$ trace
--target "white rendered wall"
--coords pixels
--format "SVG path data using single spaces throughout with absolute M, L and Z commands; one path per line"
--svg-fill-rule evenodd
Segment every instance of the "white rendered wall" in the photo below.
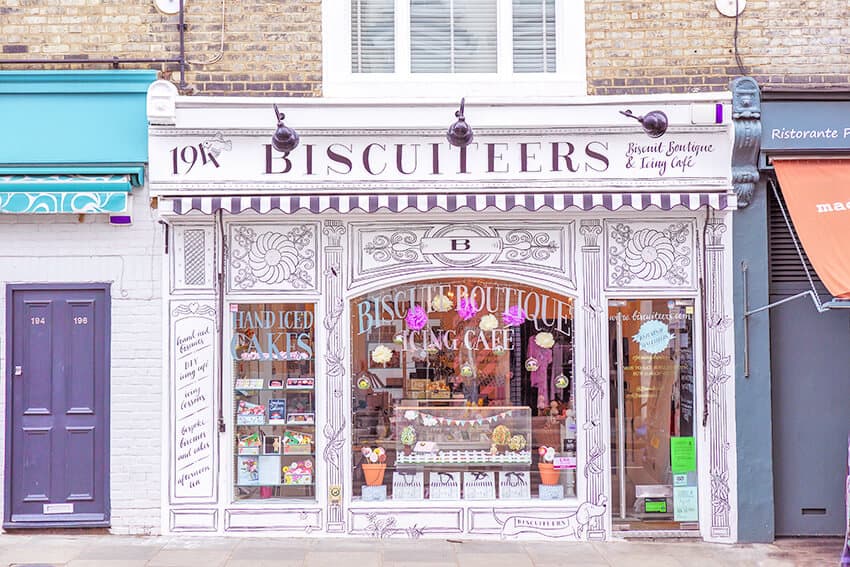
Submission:
M 162 227 L 156 221 L 150 208 L 147 187 L 133 190 L 133 224 L 129 226 L 110 226 L 107 215 L 0 215 L 0 241 L 3 245 L 0 255 L 0 311 L 1 337 L 5 338 L 6 320 L 6 284 L 13 283 L 107 282 L 111 284 L 111 381 L 110 442 L 111 524 L 113 533 L 146 534 L 160 532 L 162 355 L 161 348 L 161 257 L 163 253 Z M 6 377 L 6 341 L 0 339 L 0 376 Z M 0 420 L 5 428 L 5 387 L 0 389 Z M 5 445 L 0 443 L 0 458 L 4 458 Z M 0 477 L 5 483 L 5 471 L 0 466 Z

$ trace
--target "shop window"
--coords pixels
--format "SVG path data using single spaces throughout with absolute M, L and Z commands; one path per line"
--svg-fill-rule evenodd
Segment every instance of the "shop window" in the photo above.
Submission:
M 576 437 L 573 368 L 573 304 L 571 298 L 522 284 L 474 278 L 460 278 L 423 281 L 376 291 L 351 300 L 353 403 L 353 489 L 355 497 L 367 500 L 456 500 L 563 498 L 575 495 Z
M 265 303 L 261 304 L 231 304 L 232 330 L 230 349 L 233 362 L 234 445 L 234 500 L 281 499 L 315 499 L 316 466 L 315 451 L 315 394 L 314 305 L 302 303 Z
M 503 96 L 528 94 L 533 86 L 543 83 L 561 88 L 560 94 L 584 95 L 585 72 L 584 14 L 583 2 L 547 0 L 350 0 L 344 3 L 325 0 L 324 8 L 325 96 L 399 96 L 448 95 L 456 91 L 464 96 L 492 95 L 494 83 L 515 92 L 502 92 Z M 475 77 L 471 80 L 457 81 L 456 74 Z

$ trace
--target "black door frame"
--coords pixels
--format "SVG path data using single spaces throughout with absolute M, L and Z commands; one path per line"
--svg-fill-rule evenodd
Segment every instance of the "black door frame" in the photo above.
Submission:
M 4 431 L 5 436 L 4 447 L 4 505 L 3 526 L 4 530 L 33 528 L 74 527 L 111 527 L 110 441 L 111 431 L 110 405 L 111 365 L 111 283 L 83 283 L 65 282 L 63 283 L 50 283 L 6 284 L 6 314 L 5 331 L 6 343 L 5 353 L 6 369 Z M 104 519 L 96 521 L 59 521 L 11 522 L 12 510 L 12 452 L 11 448 L 13 419 L 12 386 L 14 377 L 13 345 L 12 336 L 14 329 L 13 315 L 14 311 L 13 297 L 15 292 L 32 291 L 93 291 L 103 291 L 105 300 L 105 321 L 103 355 L 104 375 L 105 383 L 102 403 L 105 429 L 103 446 L 105 471 L 103 477 Z

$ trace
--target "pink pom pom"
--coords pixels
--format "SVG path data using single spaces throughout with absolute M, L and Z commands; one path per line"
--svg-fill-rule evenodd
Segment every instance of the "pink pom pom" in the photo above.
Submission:
M 509 326 L 519 326 L 526 320 L 526 313 L 518 306 L 511 306 L 501 315 L 504 323 Z
M 406 316 L 406 322 L 408 327 L 412 330 L 420 330 L 428 323 L 427 315 L 424 309 L 420 305 L 415 305 L 410 308 Z
M 466 298 L 461 298 L 458 303 L 457 312 L 462 320 L 466 321 L 474 317 L 478 313 L 479 309 L 475 302 Z

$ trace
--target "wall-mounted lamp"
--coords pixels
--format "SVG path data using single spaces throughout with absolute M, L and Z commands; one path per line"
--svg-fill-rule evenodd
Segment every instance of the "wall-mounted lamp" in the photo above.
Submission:
M 465 122 L 464 111 L 465 98 L 461 98 L 460 109 L 454 113 L 458 120 L 450 126 L 446 135 L 448 142 L 452 145 L 458 147 L 465 147 L 470 144 L 473 138 L 473 132 L 470 126 Z
M 277 151 L 281 152 L 286 156 L 298 146 L 299 142 L 299 136 L 295 130 L 284 125 L 283 121 L 286 115 L 280 112 L 276 104 L 273 104 L 277 119 L 277 128 L 272 138 L 272 145 Z
M 624 111 L 619 112 L 628 117 L 638 120 L 641 124 L 646 134 L 652 138 L 657 138 L 663 136 L 668 127 L 668 119 L 665 113 L 658 110 L 652 111 L 643 116 L 636 116 L 629 110 Z

